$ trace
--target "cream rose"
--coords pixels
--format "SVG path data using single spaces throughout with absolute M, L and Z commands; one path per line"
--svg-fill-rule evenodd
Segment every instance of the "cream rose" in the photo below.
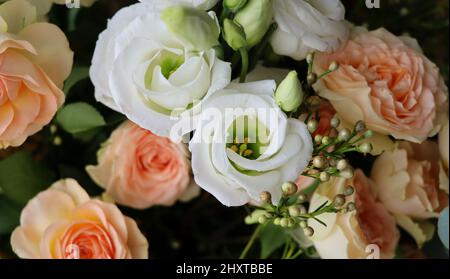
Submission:
M 187 117 L 198 114 L 201 103 L 218 90 L 223 88 L 230 82 L 231 70 L 229 63 L 225 63 L 216 57 L 214 49 L 208 49 L 196 50 L 192 43 L 169 31 L 168 27 L 162 19 L 162 14 L 167 5 L 163 3 L 150 1 L 149 3 L 140 3 L 121 9 L 108 23 L 107 29 L 101 33 L 95 50 L 90 71 L 90 76 L 95 86 L 95 95 L 97 100 L 113 109 L 125 114 L 128 118 L 140 126 L 162 136 L 168 136 L 173 126 Z M 201 34 L 204 30 L 197 29 L 196 39 L 214 36 L 219 34 Z M 184 134 L 194 129 L 195 125 L 185 126 Z M 198 11 L 203 17 L 207 16 L 206 12 Z M 193 34 L 184 32 L 192 40 Z M 174 22 L 181 17 L 174 16 Z M 191 17 L 186 15 L 187 21 Z M 214 17 L 213 13 L 209 14 Z
M 14 251 L 20 258 L 39 259 L 103 259 L 148 258 L 148 244 L 146 239 L 140 231 L 134 220 L 123 215 L 115 205 L 97 200 L 92 200 L 81 186 L 74 179 L 65 179 L 57 182 L 49 188 L 30 200 L 21 213 L 20 226 L 15 229 L 11 236 L 11 245 Z
M 379 193 L 379 198 L 390 212 L 409 216 L 413 218 L 423 219 L 435 217 L 439 217 L 439 213 L 448 203 L 448 197 L 439 187 L 439 153 L 438 146 L 435 142 L 427 141 L 421 144 L 417 144 L 405 142 L 401 142 L 396 150 L 391 152 L 386 152 L 379 156 L 374 163 L 371 173 L 371 177 L 375 183 Z
M 98 166 L 87 166 L 87 172 L 96 183 L 105 189 L 108 195 L 119 204 L 139 209 L 143 209 L 155 205 L 172 205 L 179 199 L 184 200 L 198 193 L 198 186 L 190 184 L 190 167 L 189 154 L 187 148 L 184 144 L 175 144 L 167 138 L 161 137 L 141 128 L 130 121 L 126 121 L 114 131 L 109 139 L 98 153 Z
M 9 146 L 19 146 L 31 135 L 37 132 L 50 122 L 57 110 L 64 103 L 64 93 L 60 90 L 64 81 L 71 71 L 73 59 L 73 53 L 70 49 L 67 39 L 64 34 L 57 26 L 47 23 L 36 23 L 36 8 L 24 0 L 13 0 L 0 5 L 0 148 L 5 148 Z
M 302 60 L 306 57 L 308 53 L 315 51 L 329 52 L 338 49 L 341 43 L 345 42 L 348 36 L 348 29 L 344 20 L 345 12 L 344 5 L 338 0 L 306 0 L 302 1 L 292 0 L 273 0 L 274 19 L 278 26 L 271 39 L 271 44 L 275 53 L 282 55 L 289 56 L 297 60 Z
M 272 195 L 272 201 L 277 204 L 281 196 L 281 186 L 283 182 L 295 180 L 306 166 L 311 158 L 312 150 L 312 140 L 304 122 L 294 119 L 288 119 L 276 104 L 273 98 L 273 93 L 275 89 L 275 82 L 271 80 L 241 84 L 233 83 L 226 89 L 220 92 L 203 105 L 203 112 L 196 131 L 189 145 L 192 155 L 192 167 L 195 180 L 199 186 L 212 194 L 222 203 L 227 206 L 239 206 L 245 204 L 251 200 L 259 201 L 261 191 L 269 191 Z
M 319 216 L 319 219 L 326 223 L 326 227 L 311 218 L 308 223 L 315 230 L 314 234 L 311 238 L 321 258 L 332 259 L 352 259 L 379 258 L 388 259 L 394 257 L 400 234 L 396 227 L 395 218 L 389 214 L 386 208 L 381 203 L 376 200 L 376 193 L 373 192 L 373 182 L 367 178 L 361 170 L 356 170 L 354 177 L 349 180 L 342 178 L 333 178 L 328 182 L 321 184 L 312 196 L 310 206 L 310 211 L 314 210 L 326 201 L 331 202 L 337 194 L 341 194 L 347 185 L 351 185 L 354 189 L 354 194 L 347 198 L 347 202 L 354 202 L 356 207 L 355 211 L 337 214 L 333 213 L 326 213 Z
M 317 53 L 314 61 L 314 71 L 321 74 L 328 68 L 332 61 L 336 61 L 339 65 L 338 69 L 317 82 L 314 86 L 315 90 L 323 97 L 329 100 L 340 116 L 344 120 L 352 125 L 359 120 L 364 120 L 368 128 L 383 135 L 391 135 L 398 139 L 402 139 L 415 142 L 422 142 L 428 137 L 437 133 L 442 125 L 447 113 L 447 96 L 448 92 L 437 67 L 422 54 L 416 41 L 409 38 L 398 38 L 384 29 L 368 32 L 356 27 L 351 38 L 341 49 L 331 54 L 323 53 Z
M 371 175 L 379 195 L 379 199 L 384 205 L 397 219 L 398 224 L 410 233 L 416 240 L 420 246 L 433 235 L 433 229 L 431 225 L 422 221 L 429 218 L 435 218 L 439 217 L 439 213 L 448 205 L 448 195 L 445 191 L 446 189 L 448 193 L 448 179 L 445 185 L 441 183 L 439 176 L 439 153 L 438 146 L 435 142 L 427 141 L 421 144 L 417 144 L 406 142 L 401 142 L 396 150 L 384 153 L 376 159 L 372 169 Z

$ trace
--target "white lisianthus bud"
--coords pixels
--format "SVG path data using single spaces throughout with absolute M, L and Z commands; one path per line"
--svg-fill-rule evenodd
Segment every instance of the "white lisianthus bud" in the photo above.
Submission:
M 249 47 L 251 47 L 259 43 L 267 31 L 272 21 L 273 14 L 272 9 L 272 0 L 249 0 L 245 7 L 238 12 L 235 17 L 235 21 L 241 25 L 244 29 Z
M 296 71 L 291 71 L 281 83 L 278 87 L 275 93 L 275 98 L 277 103 L 284 111 L 288 112 L 295 111 L 299 107 L 302 102 L 304 94 L 303 89 L 302 91 L 302 86 L 298 78 Z
M 223 2 L 223 6 L 228 9 L 234 12 L 238 11 L 239 10 L 245 6 L 248 0 L 224 0 Z
M 228 19 L 225 19 L 223 23 L 223 36 L 225 40 L 232 49 L 236 51 L 243 47 L 247 45 L 245 33 L 242 27 L 236 23 L 232 20 Z
M 170 32 L 176 35 L 186 43 L 192 46 L 193 50 L 202 51 L 207 50 L 219 44 L 218 40 L 220 33 L 220 29 L 217 20 L 213 15 L 197 9 L 180 6 L 173 6 L 165 9 L 163 12 L 161 17 Z

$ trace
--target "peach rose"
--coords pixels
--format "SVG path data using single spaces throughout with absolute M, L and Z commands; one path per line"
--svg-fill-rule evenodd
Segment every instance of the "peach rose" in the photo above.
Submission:
M 50 122 L 57 110 L 64 103 L 64 95 L 60 88 L 71 70 L 72 66 L 73 53 L 69 48 L 67 39 L 62 31 L 56 26 L 48 23 L 33 23 L 36 19 L 36 9 L 28 2 L 24 0 L 13 0 L 0 5 L 0 148 L 5 148 L 9 146 L 19 146 L 25 141 L 27 137 L 37 132 Z
M 435 142 L 427 141 L 421 144 L 405 142 L 401 142 L 396 150 L 384 153 L 375 160 L 372 170 L 371 175 L 379 195 L 380 200 L 390 212 L 394 214 L 399 225 L 409 232 L 416 240 L 420 246 L 431 237 L 434 230 L 430 224 L 423 222 L 424 219 L 439 217 L 439 212 L 448 205 L 448 196 L 445 192 L 439 178 L 439 151 L 438 146 Z
M 345 186 L 350 185 L 354 187 L 354 194 L 347 198 L 347 202 L 353 201 L 356 206 L 356 210 L 348 213 L 341 213 L 337 214 L 331 213 L 320 215 L 319 219 L 327 223 L 326 227 L 314 220 L 309 220 L 309 225 L 314 228 L 315 234 L 311 237 L 319 254 L 323 258 L 343 258 L 358 259 L 371 257 L 378 258 L 393 258 L 400 235 L 395 223 L 394 217 L 390 215 L 384 206 L 380 203 L 376 201 L 376 194 L 372 192 L 372 181 L 367 178 L 361 170 L 356 170 L 355 175 L 352 179 L 348 180 L 336 177 L 332 178 L 329 182 L 321 184 L 311 198 L 310 211 L 314 210 L 326 201 L 332 201 L 334 197 L 344 191 Z
M 384 135 L 391 135 L 398 139 L 403 139 L 415 142 L 422 142 L 428 137 L 438 132 L 447 114 L 447 89 L 437 67 L 423 55 L 416 41 L 410 38 L 397 37 L 382 28 L 371 32 L 362 32 L 360 28 L 355 28 L 351 39 L 339 50 L 333 53 L 317 53 L 314 63 L 314 72 L 321 73 L 327 69 L 333 60 L 340 64 L 338 69 L 317 82 L 314 86 L 319 95 L 329 100 L 342 119 L 352 125 L 357 121 L 361 120 L 365 121 L 369 129 Z
M 401 214 L 420 219 L 425 219 L 439 216 L 439 212 L 448 205 L 448 197 L 439 187 L 439 151 L 438 146 L 435 142 L 427 141 L 421 144 L 417 144 L 406 142 L 401 142 L 396 150 L 391 152 L 385 152 L 375 160 L 372 170 L 371 176 L 378 190 L 380 199 L 389 211 L 396 214 Z
M 109 259 L 148 258 L 148 244 L 146 239 L 140 231 L 134 220 L 123 215 L 117 207 L 113 204 L 91 199 L 82 187 L 74 179 L 65 179 L 57 182 L 49 188 L 30 200 L 21 213 L 20 224 L 13 232 L 11 238 L 11 243 L 13 250 L 20 258 L 44 259 Z
M 87 166 L 87 171 L 95 182 L 106 190 L 107 194 L 120 204 L 139 209 L 143 209 L 155 205 L 172 205 L 179 199 L 183 199 L 187 195 L 194 195 L 200 188 L 190 184 L 190 168 L 189 155 L 186 147 L 182 144 L 177 144 L 164 137 L 158 136 L 147 130 L 141 128 L 130 121 L 126 121 L 114 131 L 104 147 L 98 152 L 98 166 Z

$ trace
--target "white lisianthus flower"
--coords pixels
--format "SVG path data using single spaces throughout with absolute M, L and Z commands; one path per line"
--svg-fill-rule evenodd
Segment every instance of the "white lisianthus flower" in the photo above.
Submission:
M 195 29 L 199 44 L 203 47 L 215 41 L 219 35 L 215 14 L 193 9 L 188 10 L 171 6 L 173 13 L 166 15 L 168 24 L 181 25 L 183 30 L 177 34 L 171 32 L 163 19 L 163 13 L 170 7 L 165 3 L 150 2 L 148 3 L 138 3 L 122 9 L 109 21 L 107 29 L 99 35 L 90 70 L 90 76 L 95 88 L 96 99 L 111 108 L 124 114 L 131 120 L 140 126 L 160 136 L 168 136 L 172 127 L 186 116 L 192 116 L 199 112 L 200 104 L 215 92 L 228 85 L 231 78 L 231 69 L 229 64 L 218 59 L 212 45 L 205 49 L 196 49 L 189 37 L 183 38 L 179 33 L 188 35 L 194 32 L 187 32 L 190 26 Z M 185 133 L 195 128 L 193 124 L 186 128 Z
M 194 136 L 189 145 L 192 156 L 192 167 L 196 183 L 201 187 L 212 194 L 222 203 L 227 206 L 240 206 L 252 200 L 260 201 L 260 192 L 267 191 L 271 193 L 273 203 L 277 204 L 282 195 L 281 186 L 283 182 L 295 180 L 307 165 L 311 158 L 313 147 L 311 137 L 304 123 L 296 119 L 288 119 L 276 104 L 273 98 L 273 93 L 276 86 L 274 81 L 270 80 L 240 84 L 232 83 L 225 89 L 217 93 L 204 104 L 202 114 Z
M 157 1 L 170 3 L 175 4 L 180 4 L 185 5 L 204 10 L 208 10 L 212 8 L 217 4 L 219 0 L 139 0 L 140 2 L 147 3 L 153 3 Z
M 271 44 L 275 53 L 291 57 L 297 60 L 303 60 L 309 53 L 314 51 L 329 52 L 336 50 L 347 38 L 349 33 L 347 25 L 344 19 L 345 15 L 345 9 L 340 0 L 273 0 L 273 8 L 274 18 L 278 26 L 271 39 Z

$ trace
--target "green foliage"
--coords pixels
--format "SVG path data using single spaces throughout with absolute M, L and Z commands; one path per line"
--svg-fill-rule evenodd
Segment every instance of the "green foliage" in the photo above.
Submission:
M 67 132 L 73 134 L 77 134 L 84 133 L 91 130 L 105 125 L 106 123 L 102 115 L 92 106 L 86 103 L 82 102 L 77 102 L 64 106 L 58 113 L 56 119 L 57 123 Z
M 3 195 L 0 195 L 0 235 L 5 234 L 10 232 L 19 224 L 20 212 L 21 207 L 17 205 L 12 202 Z
M 39 192 L 47 188 L 56 178 L 53 172 L 46 167 L 44 165 L 33 160 L 31 155 L 27 150 L 22 150 L 18 152 L 0 162 L 0 187 L 3 191 L 3 195 L 13 202 L 21 205 L 25 204 Z
M 269 257 L 273 252 L 285 244 L 289 237 L 285 229 L 280 227 L 281 226 L 276 226 L 271 223 L 267 223 L 262 229 L 260 234 L 261 250 L 261 258 L 265 259 Z
M 67 96 L 74 85 L 81 80 L 82 80 L 89 77 L 89 67 L 83 66 L 77 67 L 75 66 L 72 71 L 68 78 L 66 80 L 64 86 L 64 92 L 66 96 Z M 74 10 L 78 10 L 76 9 L 71 9 Z

